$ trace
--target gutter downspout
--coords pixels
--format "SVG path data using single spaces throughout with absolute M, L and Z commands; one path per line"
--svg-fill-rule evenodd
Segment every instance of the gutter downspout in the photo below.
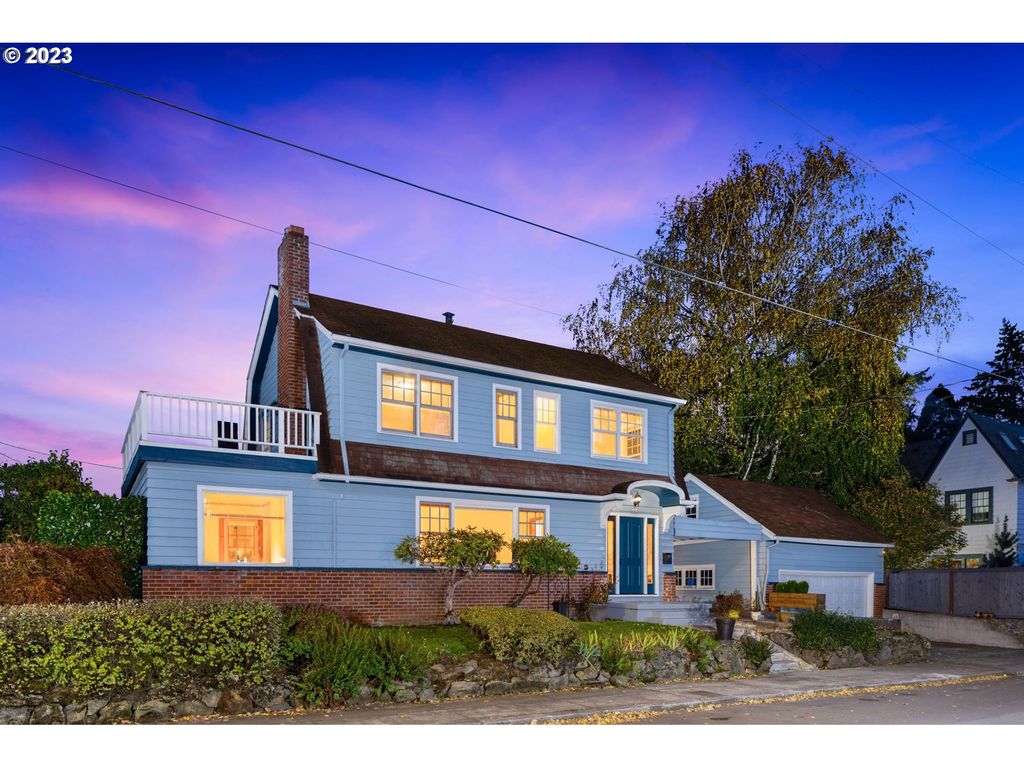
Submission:
M 350 474 L 347 452 L 347 444 L 344 435 L 345 407 L 344 372 L 344 359 L 350 345 L 347 343 L 343 344 L 339 360 L 338 377 L 339 375 L 339 440 L 343 465 L 344 476 L 348 478 Z M 351 482 L 347 478 L 345 482 Z
M 778 539 L 774 539 L 771 543 L 766 545 L 765 557 L 764 576 L 761 585 L 761 600 L 762 610 L 764 610 L 767 603 L 767 576 L 769 572 L 770 549 L 780 543 Z
M 670 410 L 668 418 L 668 434 L 669 444 L 668 459 L 667 476 L 671 482 L 676 483 L 675 473 L 675 457 L 674 442 L 675 414 L 682 404 L 675 404 Z

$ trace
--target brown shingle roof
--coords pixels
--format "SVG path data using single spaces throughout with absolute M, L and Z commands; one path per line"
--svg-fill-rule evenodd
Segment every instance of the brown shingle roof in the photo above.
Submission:
M 817 491 L 807 488 L 787 487 L 710 475 L 698 475 L 696 478 L 778 536 L 880 543 L 890 543 L 884 536 L 846 513 Z
M 650 479 L 673 482 L 667 477 L 544 462 L 474 456 L 443 451 L 404 448 L 355 442 L 346 442 L 350 475 L 415 481 L 601 496 L 615 492 L 624 493 L 628 484 L 637 480 Z
M 317 295 L 310 294 L 310 313 L 331 332 L 356 338 L 447 356 L 645 393 L 674 397 L 672 393 L 657 386 L 634 372 L 599 355 L 512 337 Z

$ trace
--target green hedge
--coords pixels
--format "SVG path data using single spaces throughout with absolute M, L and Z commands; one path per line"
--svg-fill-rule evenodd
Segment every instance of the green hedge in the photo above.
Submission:
M 165 688 L 182 689 L 200 685 L 259 684 L 270 678 L 279 668 L 281 612 L 266 602 L 254 600 L 233 601 L 167 601 L 15 606 L 0 609 L 0 690 L 16 693 L 41 692 L 56 686 L 65 686 L 81 697 L 117 689 Z
M 495 607 L 478 607 L 464 610 L 460 615 L 461 620 L 480 638 L 485 648 L 498 660 L 522 664 L 557 663 L 565 656 L 578 637 L 577 627 L 568 619 L 560 614 L 550 611 Z
M 782 594 L 805 594 L 809 593 L 809 583 L 806 581 L 788 580 L 788 581 L 776 583 L 775 592 Z
M 875 623 L 869 619 L 852 617 L 828 611 L 812 611 L 800 615 L 793 621 L 792 630 L 798 645 L 803 649 L 809 649 L 833 651 L 847 646 L 863 653 L 876 649 L 878 645 L 877 629 Z

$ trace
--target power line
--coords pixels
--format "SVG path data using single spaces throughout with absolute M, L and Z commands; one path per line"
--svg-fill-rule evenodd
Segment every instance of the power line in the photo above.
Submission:
M 48 455 L 51 453 L 56 453 L 56 451 L 41 451 L 12 444 L 0 440 L 0 444 L 8 447 L 39 455 Z M 82 464 L 122 471 L 122 467 L 83 460 L 75 460 Z
M 912 124 L 913 120 L 865 91 L 813 59 L 800 50 L 798 45 L 793 47 L 796 53 L 809 63 L 865 100 L 888 112 L 902 122 Z M 1013 176 L 981 160 L 951 143 L 935 135 L 915 127 L 914 132 L 944 147 L 971 162 L 1015 184 L 1024 187 L 1024 181 Z
M 869 160 L 838 141 L 832 136 L 820 129 L 784 104 L 766 93 L 751 82 L 694 44 L 687 44 L 687 46 L 706 61 L 749 89 L 757 95 L 819 135 L 828 142 L 836 145 L 869 168 L 975 237 L 1023 267 L 1024 261 L 1015 256 L 1000 246 L 892 176 L 881 170 Z
M 280 232 L 270 227 L 216 211 L 212 209 L 155 192 L 121 181 L 5 145 L 0 145 L 0 149 L 42 162 L 168 202 L 239 224 L 280 236 Z M 310 245 L 382 267 L 487 297 L 561 318 L 564 314 L 540 307 L 463 285 L 430 275 L 317 242 L 310 241 Z
M 680 275 L 685 278 L 790 311 L 826 324 L 864 335 L 894 347 L 922 354 L 979 372 L 986 372 L 996 377 L 1024 387 L 1024 383 L 948 357 L 904 343 L 770 299 L 683 270 L 654 262 L 632 253 L 464 198 L 302 145 L 152 96 L 62 66 L 50 64 L 52 68 L 157 104 L 285 146 L 437 196 L 459 203 L 626 258 Z M 1024 263 L 978 234 L 977 236 L 1019 263 Z M 940 212 L 970 231 L 967 227 L 937 208 Z M 871 165 L 851 151 L 851 156 Z M 778 102 L 773 102 L 782 109 L 790 111 Z M 794 113 L 790 112 L 796 119 L 803 120 Z M 881 175 L 892 178 L 879 171 Z

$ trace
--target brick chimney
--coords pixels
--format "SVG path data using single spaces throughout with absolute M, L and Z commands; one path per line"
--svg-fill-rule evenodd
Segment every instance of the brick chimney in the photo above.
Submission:
M 297 319 L 294 315 L 294 306 L 309 308 L 309 240 L 302 227 L 292 225 L 287 227 L 278 250 L 278 282 L 279 290 L 278 313 L 278 402 L 279 406 L 301 409 L 306 409 L 306 398 L 305 363 Z

